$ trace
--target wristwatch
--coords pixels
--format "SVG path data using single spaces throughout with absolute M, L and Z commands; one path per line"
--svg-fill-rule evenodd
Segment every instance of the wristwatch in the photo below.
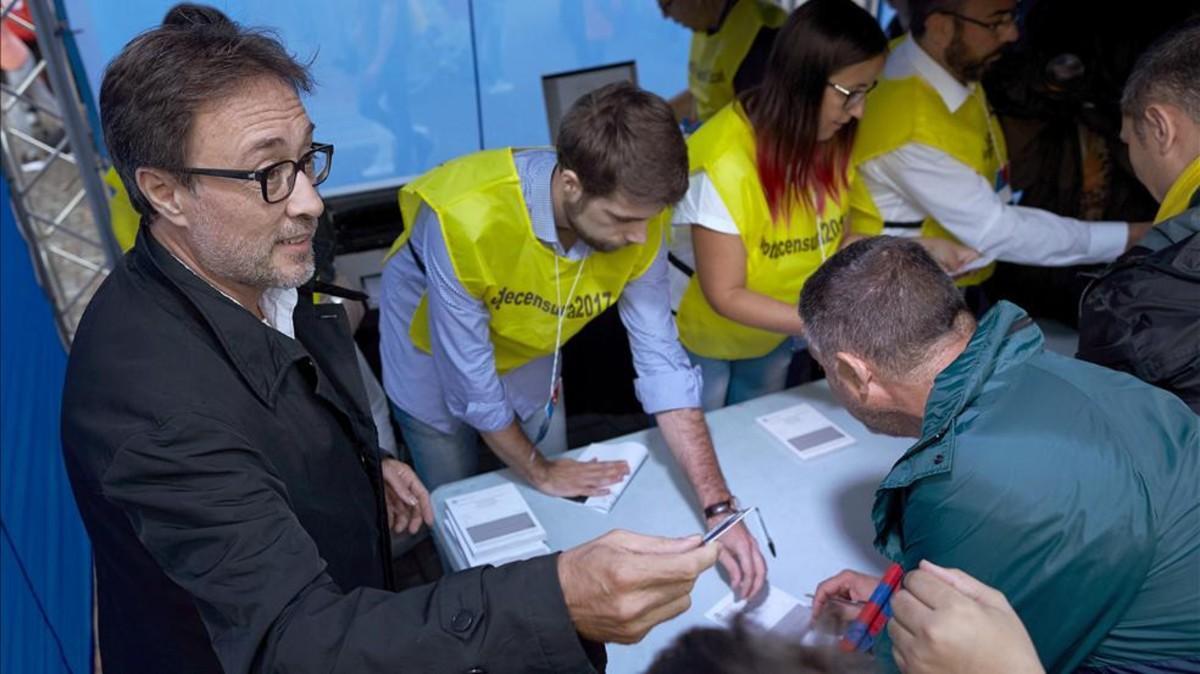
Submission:
M 731 495 L 728 499 L 706 506 L 703 512 L 705 520 L 711 519 L 719 515 L 735 513 L 737 509 L 737 498 Z

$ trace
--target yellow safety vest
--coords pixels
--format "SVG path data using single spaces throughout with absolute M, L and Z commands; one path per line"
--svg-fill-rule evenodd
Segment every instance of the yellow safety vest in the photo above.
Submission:
M 717 31 L 711 34 L 704 32 L 693 32 L 688 63 L 689 76 L 688 87 L 694 99 L 699 121 L 704 123 L 734 98 L 734 77 L 762 27 L 778 27 L 786 21 L 787 14 L 777 6 L 757 0 L 737 0 Z
M 847 193 L 842 193 L 836 201 L 827 199 L 819 218 L 799 204 L 794 205 L 787 224 L 773 222 L 756 167 L 756 147 L 753 129 L 740 104 L 735 102 L 721 111 L 688 139 L 691 172 L 704 171 L 713 184 L 737 226 L 746 253 L 746 289 L 796 306 L 804 283 L 826 258 L 836 253 L 844 234 Z M 677 324 L 682 342 L 689 351 L 704 357 L 729 360 L 753 358 L 765 355 L 782 343 L 788 336 L 734 322 L 718 314 L 704 297 L 697 275 L 692 275 L 677 312 Z
M 110 168 L 104 175 L 103 180 L 114 191 L 109 201 L 110 218 L 112 229 L 122 252 L 126 252 L 133 247 L 140 222 L 140 217 L 132 205 L 127 192 L 115 168 Z
M 1182 213 L 1198 195 L 1200 188 L 1200 155 L 1189 164 L 1175 181 L 1165 196 L 1155 217 L 1155 225 Z
M 962 162 L 993 184 L 998 191 L 1008 186 L 1008 156 L 1002 129 L 987 104 L 981 85 L 977 84 L 974 92 L 954 113 L 950 113 L 939 93 L 919 76 L 897 79 L 881 79 L 875 90 L 868 97 L 864 113 L 859 125 L 851 162 L 856 168 L 863 163 L 914 142 L 934 147 Z M 850 207 L 856 230 L 879 234 L 883 229 L 883 220 L 859 173 L 852 184 Z M 928 216 L 921 224 L 921 236 L 957 241 L 956 237 Z M 991 264 L 956 280 L 959 286 L 978 285 L 992 275 L 995 265 Z
M 402 217 L 410 226 L 396 241 L 388 255 L 393 255 L 404 246 L 420 206 L 425 203 L 438 216 L 455 275 L 468 293 L 483 302 L 490 314 L 489 329 L 497 370 L 502 374 L 554 352 L 560 308 L 557 297 L 560 291 L 566 312 L 562 330 L 563 343 L 618 300 L 625 285 L 648 270 L 662 244 L 667 211 L 655 217 L 649 225 L 646 244 L 628 246 L 606 254 L 595 250 L 582 262 L 559 257 L 557 291 L 555 279 L 555 253 L 535 237 L 510 148 L 478 152 L 446 162 L 403 187 L 398 193 Z M 415 346 L 428 353 L 431 349 L 428 321 L 428 296 L 423 296 L 411 322 L 410 335 Z M 574 294 L 567 298 L 581 264 L 585 265 Z

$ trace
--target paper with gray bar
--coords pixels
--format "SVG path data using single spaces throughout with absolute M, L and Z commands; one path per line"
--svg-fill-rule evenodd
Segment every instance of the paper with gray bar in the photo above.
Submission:
M 810 459 L 854 443 L 855 439 L 807 403 L 802 403 L 756 418 L 758 423 L 802 459 Z
M 546 532 L 516 487 L 511 483 L 505 483 L 497 486 L 447 498 L 445 505 L 445 514 L 448 525 L 445 530 L 469 565 L 496 564 L 546 553 L 550 550 L 545 544 Z

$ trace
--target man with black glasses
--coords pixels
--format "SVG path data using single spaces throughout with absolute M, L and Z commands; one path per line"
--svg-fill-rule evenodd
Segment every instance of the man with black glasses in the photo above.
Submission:
M 296 290 L 314 271 L 312 238 L 323 204 L 315 189 L 329 174 L 334 148 L 318 142 L 298 94 L 311 88 L 309 73 L 271 36 L 241 28 L 212 8 L 181 4 L 169 12 L 162 26 L 134 38 L 107 68 L 99 97 L 105 139 L 120 177 L 142 219 L 137 242 L 100 288 L 86 311 L 73 344 L 63 402 L 63 453 L 78 505 L 95 549 L 100 650 L 105 670 L 120 672 L 360 672 L 389 671 L 590 672 L 603 663 L 602 641 L 636 642 L 653 626 L 686 610 L 695 576 L 715 564 L 720 546 L 615 532 L 566 552 L 493 568 L 475 568 L 421 588 L 392 592 L 388 521 L 418 526 L 433 520 L 427 493 L 407 465 L 381 459 L 343 308 L 300 301 Z

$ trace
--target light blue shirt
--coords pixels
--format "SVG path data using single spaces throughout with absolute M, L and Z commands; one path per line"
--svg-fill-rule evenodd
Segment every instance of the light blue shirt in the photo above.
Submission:
M 458 421 L 482 431 L 498 431 L 518 418 L 525 420 L 546 404 L 549 395 L 553 355 L 534 360 L 501 376 L 497 373 L 489 331 L 490 315 L 482 300 L 469 294 L 455 277 L 437 214 L 423 206 L 414 220 L 410 242 L 386 264 L 383 275 L 383 299 L 381 309 L 381 350 L 384 386 L 390 399 L 405 412 L 447 434 Z M 618 312 L 628 333 L 636 372 L 635 392 L 647 414 L 700 406 L 701 380 L 698 368 L 692 367 L 679 341 L 669 302 L 667 252 L 664 244 L 648 270 L 624 288 L 618 302 Z M 536 238 L 567 260 L 580 260 L 593 251 L 581 239 L 568 251 L 559 244 L 554 219 L 550 187 L 557 156 L 553 150 L 531 150 L 515 153 L 515 164 Z M 429 319 L 432 355 L 415 348 L 409 336 L 412 317 L 424 294 L 429 293 Z M 424 274 L 413 257 L 414 250 L 424 264 Z

